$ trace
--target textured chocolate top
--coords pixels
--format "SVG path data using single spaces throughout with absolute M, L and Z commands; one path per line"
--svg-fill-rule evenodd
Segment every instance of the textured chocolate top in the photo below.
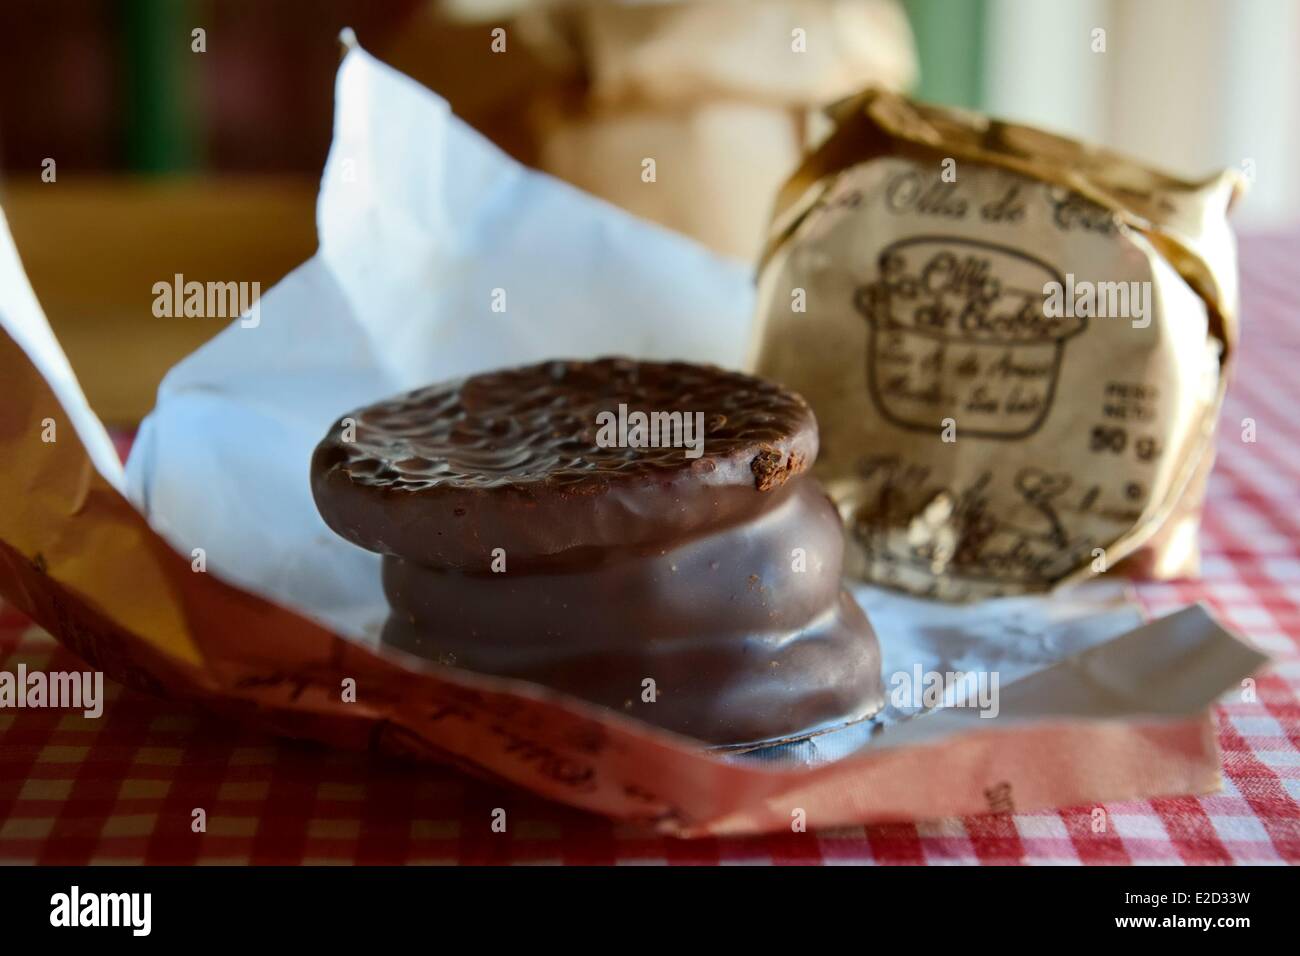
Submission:
M 330 429 L 313 456 L 312 480 L 318 508 L 333 529 L 360 546 L 434 566 L 485 567 L 497 546 L 524 560 L 578 548 L 628 546 L 663 542 L 763 511 L 767 494 L 812 465 L 817 445 L 815 418 L 803 398 L 768 381 L 714 367 L 610 358 L 590 362 L 560 361 L 487 373 L 414 391 L 345 415 Z M 602 412 L 617 420 L 624 404 L 623 420 L 635 424 L 632 413 L 680 414 L 679 422 L 703 412 L 704 432 L 700 457 L 688 457 L 686 447 L 605 447 L 601 441 Z M 348 419 L 356 424 L 348 442 Z

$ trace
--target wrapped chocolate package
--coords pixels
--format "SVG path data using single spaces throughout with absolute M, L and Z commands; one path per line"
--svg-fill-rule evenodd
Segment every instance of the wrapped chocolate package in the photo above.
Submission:
M 1213 432 L 1233 355 L 1237 327 L 1235 245 L 1225 218 L 1243 183 L 1232 171 L 1198 182 L 1179 181 L 1108 152 L 1026 127 L 915 103 L 893 94 L 873 90 L 832 107 L 833 131 L 783 186 L 761 263 L 759 317 L 750 360 L 759 373 L 793 386 L 811 402 L 821 426 L 822 446 L 816 470 L 840 509 L 850 539 L 846 570 L 873 582 L 948 601 L 1036 592 L 1113 569 L 1165 579 L 1196 571 L 1199 505 L 1213 456 Z

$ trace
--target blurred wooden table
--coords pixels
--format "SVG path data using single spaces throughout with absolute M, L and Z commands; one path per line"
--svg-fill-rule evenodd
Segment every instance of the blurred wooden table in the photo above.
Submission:
M 109 425 L 135 424 L 153 405 L 157 384 L 170 366 L 226 326 L 227 319 L 154 317 L 154 284 L 181 274 L 187 281 L 260 282 L 263 293 L 316 249 L 315 200 L 318 184 L 315 179 L 263 177 L 150 179 L 79 177 L 61 172 L 57 183 L 7 181 L 0 188 L 0 201 L 34 289 L 96 412 Z

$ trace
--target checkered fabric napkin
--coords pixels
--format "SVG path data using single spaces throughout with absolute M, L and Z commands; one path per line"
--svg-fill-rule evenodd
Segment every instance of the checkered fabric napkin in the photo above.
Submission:
M 866 863 L 1300 863 L 1300 295 L 1294 263 L 1300 260 L 1300 234 L 1253 238 L 1242 244 L 1244 339 L 1238 377 L 1228 398 L 1202 534 L 1203 579 L 1140 588 L 1150 612 L 1160 615 L 1200 599 L 1279 662 L 1258 681 L 1258 704 L 1230 702 L 1218 709 L 1224 768 L 1223 793 L 1202 798 L 1177 797 L 1109 805 L 1106 833 L 1092 832 L 1091 807 L 745 838 L 682 840 L 659 837 L 437 768 L 418 767 L 374 756 L 341 753 L 242 731 L 183 704 L 161 702 L 109 684 L 102 718 L 52 710 L 0 710 L 0 862 L 181 864 L 188 863 Z M 0 609 L 0 669 L 79 670 L 77 659 L 12 610 Z M 507 810 L 508 832 L 491 832 L 494 809 Z M 206 833 L 191 832 L 193 809 L 206 810 Z M 1242 420 L 1256 421 L 1256 443 L 1242 442 Z

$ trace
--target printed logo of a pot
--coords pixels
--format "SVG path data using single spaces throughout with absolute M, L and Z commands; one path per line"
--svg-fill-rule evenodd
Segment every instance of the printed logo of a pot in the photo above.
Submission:
M 984 242 L 946 237 L 919 237 L 893 243 L 880 251 L 877 279 L 856 289 L 854 305 L 868 322 L 867 379 L 871 398 L 885 419 L 908 430 L 936 432 L 947 417 L 955 420 L 957 436 L 1015 440 L 1031 435 L 1040 427 L 1052 405 L 1066 342 L 1086 327 L 1085 317 L 1053 317 L 1044 313 L 1045 284 L 1065 281 L 1048 263 L 1014 249 Z

